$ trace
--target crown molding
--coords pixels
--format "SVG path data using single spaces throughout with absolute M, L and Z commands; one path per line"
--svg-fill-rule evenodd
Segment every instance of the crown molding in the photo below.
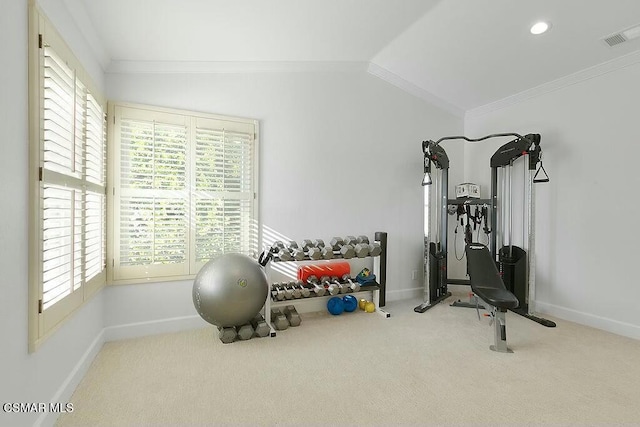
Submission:
M 106 70 L 106 74 L 218 74 L 251 73 L 329 72 L 360 72 L 365 71 L 368 63 L 360 61 L 121 61 L 111 61 Z
M 246 73 L 301 73 L 324 72 L 365 72 L 456 116 L 467 119 L 478 117 L 563 88 L 630 66 L 640 63 L 640 50 L 591 67 L 504 98 L 472 109 L 465 110 L 439 97 L 375 63 L 362 61 L 117 61 L 111 61 L 104 71 L 108 74 L 223 74 Z
M 422 88 L 408 81 L 396 74 L 374 63 L 370 62 L 367 69 L 368 73 L 379 78 L 396 87 L 452 114 L 458 117 L 464 117 L 464 110 L 442 99 Z
M 588 80 L 640 63 L 640 50 L 582 70 L 558 79 L 543 84 L 496 101 L 477 107 L 467 110 L 465 118 L 475 118 L 497 110 L 503 109 L 536 97 L 559 90 L 572 85 Z

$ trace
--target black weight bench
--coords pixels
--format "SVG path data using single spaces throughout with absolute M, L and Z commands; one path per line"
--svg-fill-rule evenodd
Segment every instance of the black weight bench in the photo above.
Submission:
M 505 314 L 508 309 L 512 309 L 519 306 L 519 302 L 515 295 L 506 289 L 495 263 L 488 249 L 485 245 L 478 243 L 472 243 L 467 245 L 465 250 L 467 258 L 471 289 L 476 296 L 486 304 L 495 323 L 494 334 L 494 345 L 490 345 L 490 349 L 499 352 L 513 352 L 507 347 L 506 336 L 506 319 Z

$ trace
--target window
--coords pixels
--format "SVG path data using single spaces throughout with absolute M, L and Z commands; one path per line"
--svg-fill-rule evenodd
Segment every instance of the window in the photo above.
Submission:
M 172 280 L 192 278 L 208 260 L 228 252 L 237 252 L 256 257 L 259 242 L 257 185 L 258 167 L 258 123 L 254 120 L 127 104 L 112 105 L 110 115 L 106 115 L 106 102 L 65 42 L 36 7 L 31 7 L 29 18 L 29 108 L 30 158 L 29 201 L 29 350 L 34 351 L 66 317 L 85 302 L 107 282 L 130 283 L 152 280 Z M 111 145 L 107 153 L 107 139 Z
M 145 106 L 117 104 L 113 108 L 111 163 L 113 180 L 112 202 L 113 234 L 109 250 L 112 267 L 112 281 L 117 282 L 133 282 L 150 279 L 167 280 L 191 277 L 210 259 L 228 252 L 237 252 L 255 256 L 257 249 L 257 124 L 255 120 L 234 118 Z
M 31 40 L 30 55 L 30 143 L 32 180 L 31 184 L 30 299 L 32 318 L 30 325 L 30 343 L 31 349 L 65 317 L 105 283 L 106 275 L 106 131 L 105 103 L 76 59 L 48 22 L 34 11 L 30 27 Z

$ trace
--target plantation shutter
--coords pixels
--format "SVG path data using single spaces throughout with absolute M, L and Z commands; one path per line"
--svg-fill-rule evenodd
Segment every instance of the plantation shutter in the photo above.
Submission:
M 76 135 L 82 132 L 82 124 L 78 117 L 82 112 L 82 103 L 76 98 L 77 92 L 74 71 L 62 61 L 51 47 L 45 47 L 44 51 L 43 148 L 43 165 L 42 180 L 43 184 L 42 221 L 43 225 L 42 286 L 42 309 L 46 310 L 69 295 L 81 285 L 80 269 L 81 265 L 81 224 L 82 184 L 81 178 L 82 168 L 82 142 Z
M 193 113 L 149 107 L 127 106 L 114 107 L 115 120 L 114 129 L 115 150 L 114 179 L 114 281 L 158 278 L 163 279 L 193 276 L 208 260 L 225 253 L 232 252 L 255 255 L 257 247 L 257 206 L 255 187 L 257 169 L 255 136 L 257 131 L 255 121 L 211 118 Z
M 119 223 L 116 266 L 118 271 L 114 278 L 139 278 L 188 274 L 188 221 L 189 195 L 187 189 L 187 148 L 188 142 L 187 119 L 181 116 L 164 114 L 154 119 L 145 114 L 129 109 L 123 109 L 119 118 L 120 153 L 119 158 L 119 207 L 118 211 Z
M 106 116 L 101 106 L 92 95 L 88 93 L 87 98 L 86 156 L 86 168 L 87 192 L 85 205 L 86 211 L 85 243 L 86 245 L 85 254 L 87 274 L 87 281 L 97 276 L 103 271 L 106 264 L 106 197 L 105 193 L 106 179 Z
M 225 253 L 234 252 L 250 255 L 252 247 L 251 234 L 251 221 L 253 214 L 253 127 L 236 123 L 213 120 L 198 119 L 195 132 L 195 189 L 195 266 L 196 270 L 209 260 Z
M 105 162 L 106 138 L 104 109 L 79 76 L 82 72 L 67 59 L 71 55 L 58 37 L 51 30 L 44 33 L 40 59 L 41 104 L 38 117 L 40 122 L 39 191 L 40 250 L 39 287 L 40 291 L 39 312 L 42 321 L 40 335 L 44 334 L 83 302 L 90 293 L 104 284 L 106 255 Z

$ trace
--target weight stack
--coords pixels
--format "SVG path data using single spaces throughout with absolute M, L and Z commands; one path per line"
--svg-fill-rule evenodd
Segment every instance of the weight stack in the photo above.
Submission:
M 527 263 L 526 253 L 522 248 L 515 246 L 511 246 L 511 256 L 509 246 L 504 246 L 499 251 L 498 257 L 499 265 L 499 269 L 502 275 L 503 282 L 508 290 L 514 294 L 520 303 L 519 307 L 527 310 L 527 301 L 528 297 L 527 292 L 526 261 Z
M 430 254 L 429 258 L 430 266 L 430 279 L 429 283 L 430 287 L 430 298 L 432 302 L 446 295 L 448 291 L 447 285 L 446 264 L 447 261 L 446 256 L 443 252 L 439 251 L 439 245 L 431 241 L 430 246 Z

